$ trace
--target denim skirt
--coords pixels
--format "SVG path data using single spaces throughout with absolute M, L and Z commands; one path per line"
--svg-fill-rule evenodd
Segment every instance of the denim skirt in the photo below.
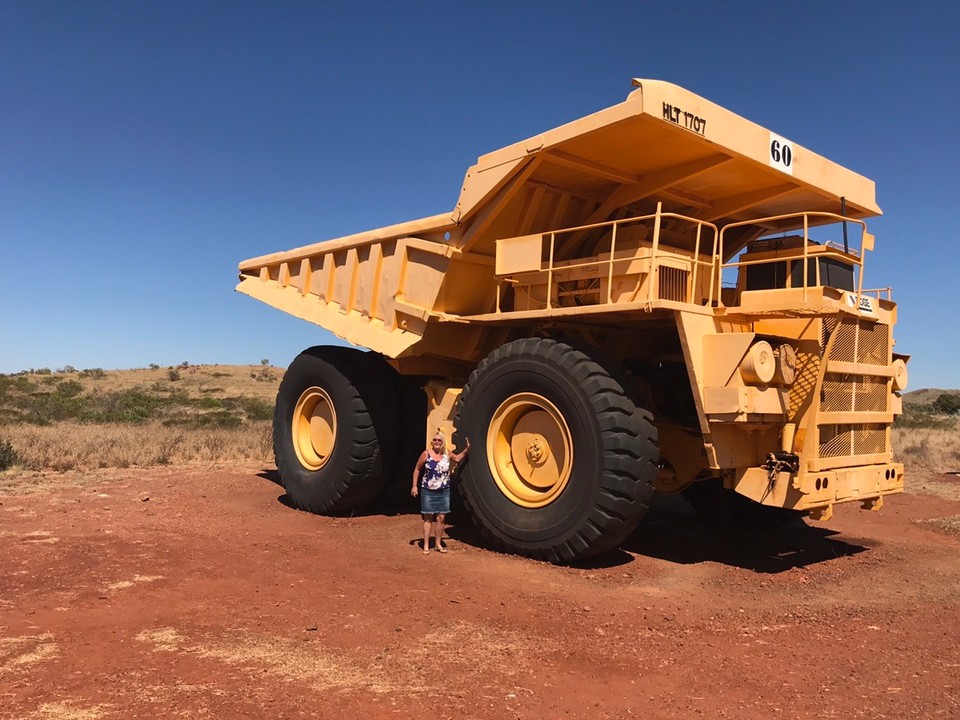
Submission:
M 419 492 L 421 503 L 421 514 L 446 514 L 450 512 L 450 488 L 440 490 L 433 490 L 426 488 L 421 488 Z

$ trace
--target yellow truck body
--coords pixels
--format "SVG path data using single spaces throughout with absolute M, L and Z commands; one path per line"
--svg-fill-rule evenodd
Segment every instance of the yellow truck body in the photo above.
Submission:
M 275 438 L 278 463 L 301 507 L 340 512 L 381 492 L 405 443 L 382 417 L 404 411 L 402 394 L 383 404 L 406 377 L 426 391 L 427 417 L 413 420 L 417 447 L 438 428 L 457 441 L 468 431 L 474 446 L 459 483 L 467 510 L 496 547 L 562 563 L 606 551 L 636 526 L 653 492 L 694 491 L 709 481 L 765 507 L 828 518 L 835 503 L 854 501 L 878 510 L 886 495 L 903 491 L 903 469 L 891 453 L 890 430 L 907 380 L 906 357 L 893 352 L 896 309 L 889 290 L 864 289 L 864 259 L 876 242 L 863 221 L 879 214 L 873 182 L 684 89 L 661 81 L 639 80 L 624 102 L 479 158 L 467 172 L 454 211 L 240 262 L 239 291 L 333 332 L 353 345 L 369 348 L 366 374 L 379 377 L 375 390 L 348 382 L 369 412 L 381 451 L 361 473 L 336 458 L 351 447 L 350 409 L 326 387 L 353 355 L 315 348 L 278 398 Z M 329 489 L 350 475 L 343 492 Z

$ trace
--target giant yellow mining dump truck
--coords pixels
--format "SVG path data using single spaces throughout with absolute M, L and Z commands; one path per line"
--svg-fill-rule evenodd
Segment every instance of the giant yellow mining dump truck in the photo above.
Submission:
M 395 480 L 408 489 L 413 465 L 429 434 L 441 427 L 460 447 L 467 436 L 473 448 L 457 482 L 464 507 L 493 547 L 555 562 L 569 562 L 614 548 L 636 527 L 655 493 L 686 492 L 704 504 L 724 495 L 776 516 L 804 513 L 825 521 L 836 503 L 855 501 L 876 511 L 887 494 L 902 492 L 903 468 L 891 455 L 891 429 L 907 379 L 906 357 L 893 352 L 896 309 L 888 290 L 864 289 L 864 260 L 875 243 L 863 220 L 880 214 L 873 182 L 676 85 L 639 79 L 624 102 L 481 157 L 467 172 L 454 211 L 241 262 L 238 291 L 318 325 L 368 352 L 344 347 L 312 347 L 294 359 L 279 389 L 274 426 L 275 454 L 282 482 L 293 502 L 304 509 L 340 514 L 377 497 Z M 695 492 L 711 484 L 721 489 L 713 495 Z

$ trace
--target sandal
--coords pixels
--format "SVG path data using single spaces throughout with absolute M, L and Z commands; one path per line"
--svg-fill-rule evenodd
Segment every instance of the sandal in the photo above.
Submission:
M 437 548 L 438 552 L 445 554 L 448 552 L 446 547 L 440 544 Z

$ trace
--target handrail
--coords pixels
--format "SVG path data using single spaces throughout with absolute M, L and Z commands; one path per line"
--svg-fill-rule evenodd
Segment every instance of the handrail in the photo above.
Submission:
M 705 300 L 707 304 L 723 307 L 721 292 L 723 284 L 722 274 L 725 269 L 780 262 L 803 261 L 802 283 L 803 301 L 809 300 L 809 288 L 821 286 L 820 257 L 828 256 L 846 261 L 859 267 L 858 292 L 874 294 L 879 298 L 883 292 L 890 298 L 890 288 L 862 291 L 865 251 L 871 248 L 863 245 L 859 251 L 843 252 L 836 243 L 813 244 L 809 236 L 812 219 L 826 219 L 838 222 L 852 222 L 861 225 L 863 236 L 867 236 L 866 225 L 862 220 L 828 212 L 797 212 L 727 224 L 721 229 L 710 222 L 675 213 L 663 212 L 662 203 L 658 202 L 656 211 L 651 214 L 570 227 L 541 233 L 541 243 L 548 242 L 547 259 L 536 272 L 546 272 L 546 309 L 554 309 L 554 288 L 564 280 L 557 280 L 558 272 L 593 267 L 598 267 L 598 278 L 606 277 L 606 296 L 591 304 L 604 305 L 616 304 L 613 295 L 616 265 L 642 258 L 649 262 L 649 280 L 646 292 L 647 302 L 659 299 L 660 261 L 665 257 L 675 257 L 675 253 L 662 251 L 663 220 L 672 219 L 695 227 L 692 250 L 683 248 L 683 257 L 690 265 L 690 275 L 683 301 L 689 303 Z M 794 256 L 723 262 L 725 234 L 735 228 L 797 218 L 802 219 L 803 245 Z M 575 258 L 563 261 L 559 267 L 556 257 L 558 238 L 566 234 L 611 227 L 609 258 Z M 622 227 L 641 224 L 653 220 L 653 236 L 642 248 L 647 254 L 636 253 L 626 257 L 617 257 L 617 247 Z M 529 287 L 540 284 L 504 276 L 497 279 L 496 296 L 496 311 L 501 312 L 502 284 Z M 705 298 L 693 298 L 701 272 L 711 272 Z M 713 231 L 712 253 L 709 260 L 702 259 L 701 252 L 706 241 L 703 236 L 704 227 Z M 809 276 L 810 261 L 814 261 L 815 274 L 811 284 Z M 640 290 L 639 285 L 628 302 L 635 302 Z M 583 293 L 598 291 L 595 286 Z M 812 252 L 812 247 L 820 248 L 818 252 Z
M 808 280 L 809 276 L 810 247 L 811 241 L 809 236 L 810 218 L 827 218 L 839 222 L 851 222 L 861 225 L 862 236 L 867 233 L 866 223 L 859 219 L 827 212 L 811 212 L 791 213 L 727 224 L 720 230 L 717 258 L 720 263 L 719 271 L 721 275 L 725 269 L 787 261 L 791 259 L 782 257 L 753 260 L 741 260 L 723 263 L 720 259 L 724 254 L 724 236 L 727 231 L 737 227 L 767 223 L 788 219 L 803 218 L 802 255 L 792 260 L 803 259 L 803 301 L 807 301 L 810 284 Z M 829 255 L 846 259 L 859 268 L 857 286 L 859 295 L 863 293 L 862 287 L 864 268 L 864 259 L 866 247 L 862 247 L 860 252 L 843 252 L 830 246 L 829 242 L 825 245 L 817 245 L 829 249 Z M 820 269 L 820 262 L 815 262 L 815 287 L 821 286 Z M 719 293 L 715 296 L 711 293 L 710 301 L 722 307 L 722 302 Z
M 892 288 L 890 287 L 866 289 L 861 291 L 861 295 L 871 294 L 879 300 L 884 299 L 892 302 Z M 881 297 L 881 295 L 885 295 L 885 297 Z
M 695 225 L 696 231 L 692 257 L 687 258 L 692 267 L 692 281 L 686 291 L 685 301 L 690 303 L 700 266 L 705 266 L 711 270 L 711 288 L 707 295 L 709 299 L 716 274 L 718 244 L 720 231 L 714 223 L 674 213 L 663 213 L 662 203 L 658 203 L 656 213 L 566 228 L 542 233 L 542 240 L 549 243 L 547 263 L 538 272 L 547 272 L 546 309 L 553 309 L 553 290 L 558 269 L 555 256 L 557 236 L 587 230 L 611 227 L 610 258 L 601 260 L 585 258 L 581 261 L 563 261 L 562 271 L 590 267 L 606 268 L 607 284 L 606 298 L 596 304 L 615 304 L 612 296 L 615 265 L 642 257 L 638 253 L 630 257 L 617 257 L 618 230 L 623 226 L 636 225 L 653 220 L 653 235 L 649 248 L 650 273 L 651 277 L 647 294 L 648 302 L 656 299 L 655 290 L 659 276 L 659 260 L 667 254 L 662 251 L 660 241 L 663 219 L 674 219 Z M 710 260 L 704 260 L 700 257 L 704 226 L 713 231 L 713 245 Z M 496 311 L 501 313 L 501 283 L 530 286 L 534 283 L 525 283 L 509 277 L 500 277 L 497 282 L 496 295 Z

